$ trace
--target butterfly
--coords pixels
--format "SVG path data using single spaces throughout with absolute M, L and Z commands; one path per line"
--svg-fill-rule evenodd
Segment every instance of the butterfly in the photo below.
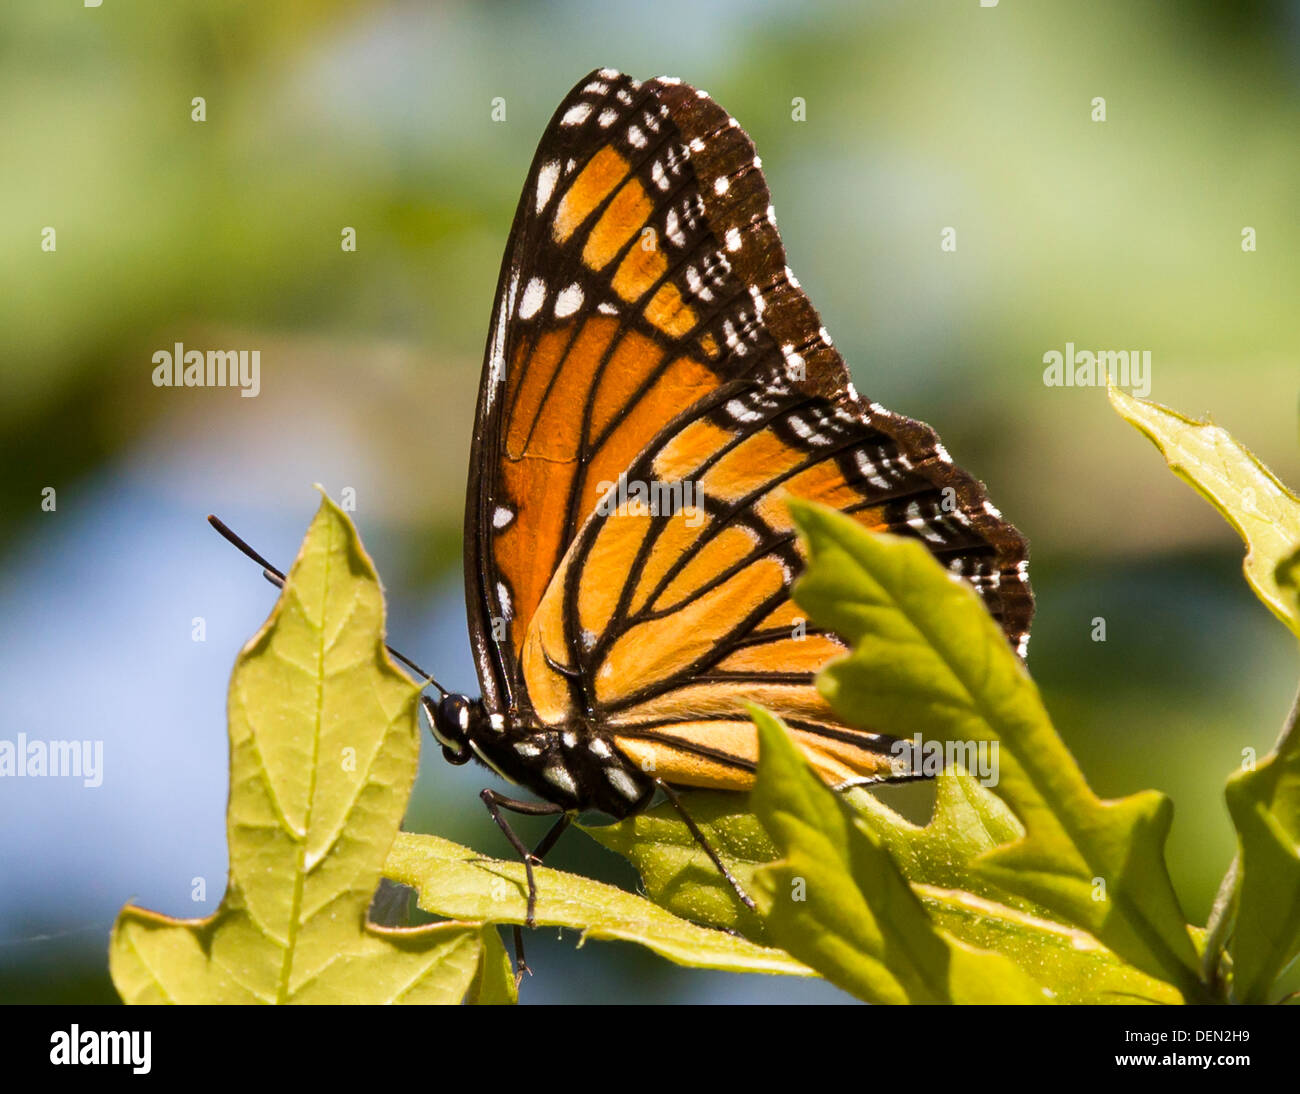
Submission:
M 833 506 L 868 528 L 918 538 L 956 576 L 970 583 L 1023 657 L 1033 610 L 1025 540 L 993 507 L 981 483 L 955 465 L 931 428 L 860 397 L 821 320 L 788 266 L 759 158 L 748 135 L 710 96 L 671 78 L 646 82 L 603 68 L 581 81 L 561 103 L 540 140 L 506 245 L 486 347 L 466 492 L 464 569 L 470 634 L 482 695 L 423 696 L 429 726 L 449 763 L 477 761 L 541 799 L 527 802 L 485 788 L 480 797 L 526 866 L 529 926 L 537 901 L 534 870 L 577 813 L 591 809 L 619 819 L 640 813 L 663 793 L 742 901 L 754 905 L 682 805 L 682 788 L 746 791 L 754 784 L 759 744 L 745 704 L 756 702 L 781 716 L 816 773 L 836 788 L 894 779 L 892 738 L 844 724 L 814 686 L 818 669 L 847 650 L 839 637 L 809 624 L 789 594 L 804 562 L 785 499 L 799 496 Z M 514 832 L 501 810 L 558 818 L 532 850 Z M 218 529 L 277 578 L 282 576 L 217 521 Z M 515 928 L 518 971 L 524 972 L 522 932 Z
M 464 567 L 470 634 L 483 696 L 424 699 L 433 733 L 452 764 L 476 760 L 542 799 L 524 803 L 485 789 L 487 807 L 529 867 L 529 922 L 536 897 L 532 869 L 576 812 L 593 809 L 621 819 L 645 810 L 660 790 L 679 806 L 678 788 L 748 789 L 754 782 L 758 741 L 744 704 L 754 701 L 782 716 L 812 767 L 836 787 L 891 778 L 891 738 L 844 725 L 814 686 L 814 673 L 847 649 L 838 636 L 808 625 L 789 593 L 804 560 L 784 499 L 793 495 L 831 505 L 872 529 L 919 538 L 952 573 L 971 583 L 1022 656 L 1033 609 L 1024 539 L 991 504 L 981 483 L 955 465 L 931 428 L 863 399 L 786 260 L 759 157 L 740 125 L 706 94 L 669 77 L 641 82 L 603 68 L 581 81 L 562 102 L 541 138 L 506 245 L 485 352 L 467 490 Z M 540 848 L 524 848 L 499 811 L 559 816 Z M 688 823 L 725 876 L 732 877 L 683 810 Z

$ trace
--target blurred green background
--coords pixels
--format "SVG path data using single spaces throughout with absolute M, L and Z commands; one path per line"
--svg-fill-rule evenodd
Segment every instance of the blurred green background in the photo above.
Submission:
M 1221 785 L 1246 746 L 1268 747 L 1295 691 L 1295 643 L 1245 588 L 1236 538 L 1093 389 L 1044 387 L 1042 354 L 1065 346 L 1152 351 L 1152 398 L 1189 413 L 1212 413 L 1289 483 L 1299 484 L 1300 5 L 1280 0 L 1055 2 L 655 3 L 188 2 L 18 0 L 0 10 L 0 627 L 3 736 L 104 739 L 104 786 L 49 779 L 0 782 L 0 1000 L 112 1001 L 104 954 L 114 911 L 129 898 L 171 915 L 206 915 L 224 887 L 225 686 L 236 650 L 264 619 L 274 592 L 203 524 L 211 510 L 285 566 L 317 503 L 310 484 L 357 491 L 356 519 L 389 589 L 391 640 L 454 687 L 475 693 L 458 570 L 465 469 L 483 344 L 504 240 L 539 134 L 562 95 L 592 67 L 616 66 L 643 78 L 667 72 L 710 91 L 752 135 L 762 156 L 791 263 L 869 397 L 931 423 L 1031 541 L 1039 612 L 1029 660 L 1063 735 L 1102 795 L 1159 787 L 1177 803 L 1169 858 L 1189 917 L 1202 923 L 1233 846 Z M 629 948 L 542 936 L 530 944 L 530 1001 L 835 1001 L 845 997 L 821 984 L 682 971 Z M 507 853 L 476 797 L 487 773 L 448 767 L 428 748 L 407 826 Z M 261 350 L 262 393 L 153 387 L 151 355 L 174 344 Z M 577 834 L 562 842 L 554 863 L 631 885 L 623 864 Z M 356 253 L 340 250 L 343 227 L 357 229 Z M 1258 231 L 1258 251 L 1242 253 L 1243 227 Z M 939 250 L 947 226 L 957 228 L 957 252 Z M 191 121 L 193 97 L 206 99 L 206 122 Z M 44 227 L 57 229 L 57 251 L 41 250 Z M 1093 618 L 1105 618 L 1107 641 L 1092 642 Z M 47 486 L 57 489 L 56 512 L 40 509 Z

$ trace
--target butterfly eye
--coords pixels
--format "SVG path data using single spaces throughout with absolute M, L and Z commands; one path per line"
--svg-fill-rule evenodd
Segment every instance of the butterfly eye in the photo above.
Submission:
M 428 696 L 423 696 L 421 700 L 431 733 L 443 748 L 444 757 L 453 764 L 463 764 L 471 758 L 467 740 L 471 717 L 471 705 L 466 696 L 448 693 L 436 702 Z

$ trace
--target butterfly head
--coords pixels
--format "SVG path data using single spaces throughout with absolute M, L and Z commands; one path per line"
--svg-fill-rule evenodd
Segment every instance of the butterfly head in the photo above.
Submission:
M 422 702 L 432 733 L 442 747 L 444 758 L 450 763 L 459 765 L 468 762 L 472 757 L 470 741 L 487 717 L 481 700 L 472 700 L 461 694 L 445 693 L 437 701 L 427 695 L 422 697 Z

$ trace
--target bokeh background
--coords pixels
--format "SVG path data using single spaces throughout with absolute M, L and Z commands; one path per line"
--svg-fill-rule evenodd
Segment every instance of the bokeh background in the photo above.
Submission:
M 219 904 L 225 879 L 226 683 L 236 650 L 263 620 L 275 593 L 203 521 L 213 511 L 285 566 L 318 502 L 311 483 L 356 490 L 356 520 L 388 586 L 391 640 L 454 688 L 478 693 L 466 635 L 459 570 L 461 502 L 482 347 L 506 231 L 539 135 L 560 97 L 592 67 L 677 76 L 706 89 L 747 127 L 761 153 L 792 264 L 868 396 L 931 423 L 1031 540 L 1039 612 L 1030 663 L 1063 735 L 1103 795 L 1160 787 L 1176 800 L 1170 862 L 1190 918 L 1201 923 L 1234 848 L 1221 788 L 1245 747 L 1267 748 L 1293 697 L 1295 643 L 1246 589 L 1237 539 L 1093 389 L 1044 387 L 1042 354 L 1065 346 L 1150 349 L 1153 398 L 1189 413 L 1213 413 L 1290 483 L 1300 483 L 1300 217 L 1300 5 L 1279 0 L 908 2 L 469 3 L 161 0 L 16 0 L 0 12 L 0 736 L 103 739 L 106 777 L 98 790 L 60 779 L 0 781 L 0 1000 L 114 1000 L 104 955 L 113 915 L 127 899 L 174 915 L 204 915 Z M 534 1001 L 838 1001 L 825 984 L 683 971 L 631 948 L 538 933 L 525 998 Z M 407 826 L 507 853 L 476 798 L 486 773 L 447 767 L 427 748 Z M 262 393 L 152 387 L 152 352 L 175 344 L 261 349 Z M 575 834 L 556 850 L 555 864 L 632 885 L 622 862 Z M 1242 227 L 1257 229 L 1258 251 L 1242 253 Z M 939 250 L 946 226 L 958 229 L 956 254 Z M 43 227 L 57 228 L 57 251 L 41 251 Z M 340 249 L 344 226 L 357 229 L 356 253 Z M 194 96 L 206 98 L 207 121 L 190 120 Z M 57 488 L 57 511 L 41 511 L 46 486 Z M 1107 641 L 1091 641 L 1094 618 L 1106 618 Z M 1106 98 L 1107 121 L 1091 120 L 1095 96 Z

